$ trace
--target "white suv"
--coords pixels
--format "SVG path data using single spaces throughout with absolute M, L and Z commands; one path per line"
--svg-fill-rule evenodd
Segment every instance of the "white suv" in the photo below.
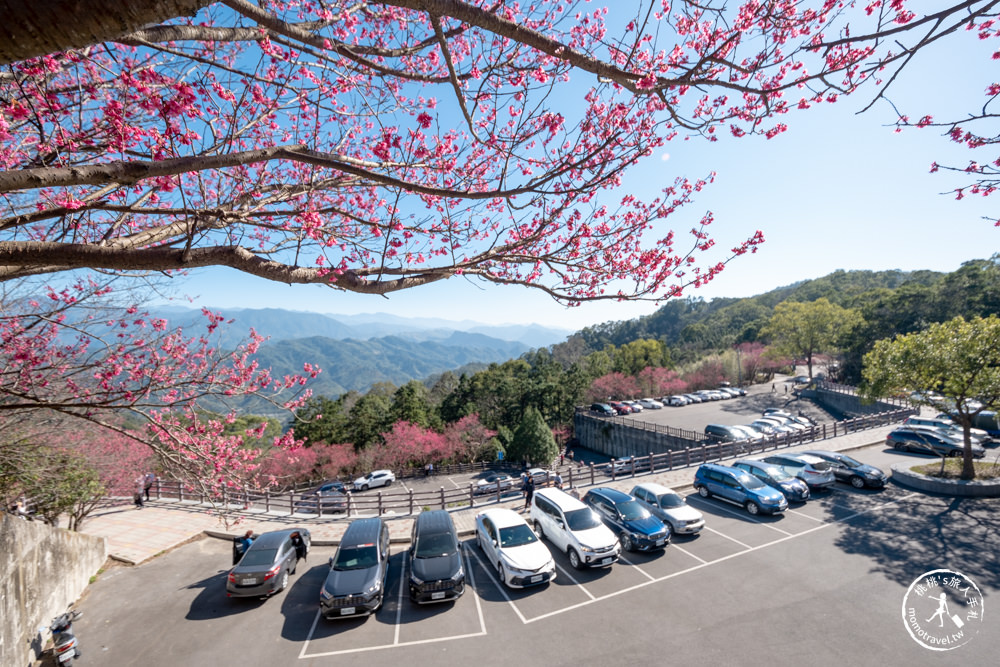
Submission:
M 614 533 L 606 527 L 594 511 L 577 498 L 555 488 L 545 488 L 534 491 L 530 512 L 530 518 L 539 536 L 545 538 L 559 550 L 567 554 L 571 565 L 578 570 L 587 567 L 606 567 L 617 561 L 620 554 L 620 545 Z

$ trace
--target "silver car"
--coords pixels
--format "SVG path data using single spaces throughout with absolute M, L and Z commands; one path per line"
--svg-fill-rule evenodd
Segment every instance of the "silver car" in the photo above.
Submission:
M 645 483 L 633 487 L 630 494 L 649 509 L 652 514 L 668 525 L 674 534 L 683 534 L 694 535 L 701 531 L 705 524 L 704 516 L 701 512 L 688 505 L 683 497 L 671 489 L 662 485 L 654 483 Z
M 803 453 L 794 454 L 773 454 L 763 458 L 765 462 L 775 464 L 783 468 L 786 472 L 803 480 L 808 486 L 811 491 L 822 489 L 828 489 L 834 486 L 836 480 L 831 463 L 819 457 Z

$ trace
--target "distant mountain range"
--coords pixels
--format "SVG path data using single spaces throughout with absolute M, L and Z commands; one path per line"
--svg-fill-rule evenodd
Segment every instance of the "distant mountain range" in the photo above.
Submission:
M 530 350 L 548 346 L 562 341 L 573 332 L 534 325 L 514 325 L 494 326 L 468 321 L 459 322 L 427 318 L 403 318 L 387 314 L 333 315 L 278 309 L 208 309 L 220 311 L 232 321 L 221 338 L 223 348 L 232 348 L 245 338 L 251 328 L 269 339 L 259 350 L 257 358 L 262 367 L 270 367 L 274 376 L 301 373 L 306 361 L 324 370 L 310 385 L 315 395 L 335 397 L 350 390 L 365 391 L 375 383 L 389 382 L 399 386 L 411 380 L 421 380 L 448 371 L 458 371 L 464 367 L 473 369 L 515 358 Z M 172 326 L 199 327 L 205 325 L 200 309 L 160 307 L 153 309 L 152 314 L 168 320 Z M 249 411 L 267 412 L 261 406 L 242 406 Z

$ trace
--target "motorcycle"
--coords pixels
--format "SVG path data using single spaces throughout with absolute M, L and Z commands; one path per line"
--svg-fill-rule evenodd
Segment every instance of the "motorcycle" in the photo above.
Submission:
M 78 641 L 72 630 L 72 623 L 83 615 L 81 611 L 73 610 L 64 613 L 54 618 L 50 626 L 53 638 L 53 654 L 58 663 L 62 665 L 71 665 L 73 658 L 80 658 L 81 654 L 78 645 Z

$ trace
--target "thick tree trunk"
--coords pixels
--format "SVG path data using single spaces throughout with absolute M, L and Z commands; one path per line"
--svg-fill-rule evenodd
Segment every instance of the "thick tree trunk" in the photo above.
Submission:
M 47 54 L 104 42 L 129 33 L 149 24 L 180 16 L 194 16 L 200 8 L 212 4 L 213 0 L 0 0 L 0 65 Z

